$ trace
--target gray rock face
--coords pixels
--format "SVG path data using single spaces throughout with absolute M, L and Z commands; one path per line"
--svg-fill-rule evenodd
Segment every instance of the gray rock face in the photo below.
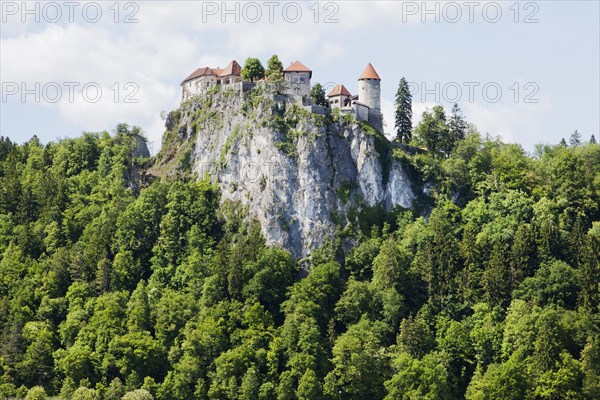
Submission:
M 182 105 L 182 114 L 178 130 L 196 142 L 192 154 L 193 169 L 201 177 L 208 176 L 218 184 L 222 192 L 222 201 L 239 201 L 248 208 L 250 216 L 258 220 L 268 243 L 286 248 L 297 258 L 304 257 L 335 233 L 340 224 L 346 225 L 348 212 L 368 206 L 390 210 L 395 207 L 411 208 L 416 197 L 409 177 L 400 161 L 394 159 L 384 138 L 371 129 L 345 118 L 326 117 L 309 113 L 298 104 L 298 100 L 276 92 L 274 88 L 262 87 L 262 94 L 221 91 Z
M 133 157 L 135 158 L 142 157 L 147 158 L 145 157 L 150 157 L 150 153 L 145 139 L 139 135 L 136 134 L 135 137 L 136 146 L 133 152 Z

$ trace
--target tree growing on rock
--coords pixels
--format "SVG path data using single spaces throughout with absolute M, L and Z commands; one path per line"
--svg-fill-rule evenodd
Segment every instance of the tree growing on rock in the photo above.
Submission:
M 255 80 L 259 80 L 265 77 L 265 71 L 259 59 L 255 58 L 248 58 L 245 62 L 244 66 L 241 72 L 241 76 L 243 80 L 254 82 Z
M 326 95 L 324 89 L 320 83 L 316 83 L 311 89 L 311 98 L 314 104 L 326 107 L 327 105 Z
M 268 69 L 265 71 L 265 75 L 269 81 L 280 81 L 284 78 L 283 71 L 283 65 L 279 59 L 277 55 L 274 55 L 268 60 L 267 65 Z

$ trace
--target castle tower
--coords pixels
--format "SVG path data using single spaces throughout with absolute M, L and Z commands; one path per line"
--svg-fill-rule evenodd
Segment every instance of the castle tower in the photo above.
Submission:
M 295 62 L 285 69 L 284 70 L 284 80 L 289 83 L 294 94 L 302 96 L 308 96 L 310 95 L 312 71 L 307 67 L 299 61 L 295 61 Z
M 371 109 L 380 110 L 380 85 L 381 79 L 371 64 L 370 62 L 360 76 L 358 82 L 358 101 L 369 107 Z
M 352 96 L 351 94 L 344 85 L 336 85 L 331 92 L 327 95 L 328 101 L 330 108 L 343 108 L 349 106 L 350 100 Z

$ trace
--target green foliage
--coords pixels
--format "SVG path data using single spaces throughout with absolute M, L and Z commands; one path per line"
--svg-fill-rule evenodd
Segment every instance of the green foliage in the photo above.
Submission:
M 43 387 L 39 386 L 34 386 L 28 391 L 26 397 L 25 395 L 25 400 L 46 400 L 47 396 L 45 391 Z
M 226 166 L 226 157 L 231 149 L 234 143 L 236 143 L 239 138 L 240 134 L 240 126 L 236 124 L 231 134 L 227 138 L 225 143 L 221 149 L 219 155 L 219 160 L 218 162 L 220 167 L 222 168 Z
M 466 399 L 498 399 L 507 399 L 516 400 L 526 398 L 526 394 L 529 390 L 530 384 L 524 365 L 517 357 L 513 357 L 504 364 L 490 364 L 483 375 L 479 370 L 475 375 L 466 393 Z
M 142 180 L 146 166 L 133 159 L 133 139 L 139 131 L 121 123 L 113 133 L 91 133 L 44 146 L 35 138 L 21 145 L 0 137 L 0 394 L 1 398 L 56 396 L 72 399 L 154 398 L 164 400 L 221 398 L 264 399 L 415 399 L 564 399 L 597 398 L 600 391 L 600 339 L 598 335 L 600 227 L 600 147 L 594 144 L 540 147 L 533 158 L 519 146 L 482 138 L 471 126 L 466 127 L 457 107 L 447 120 L 438 108 L 430 113 L 428 127 L 416 131 L 412 143 L 423 144 L 432 132 L 441 133 L 430 152 L 389 150 L 389 144 L 375 131 L 363 126 L 376 142 L 383 162 L 395 156 L 410 174 L 416 191 L 427 187 L 429 194 L 417 200 L 417 210 L 386 213 L 381 206 L 352 207 L 339 221 L 349 221 L 344 230 L 299 262 L 283 249 L 266 245 L 259 224 L 247 217 L 247 208 L 221 200 L 216 185 L 184 175 Z M 292 106 L 277 111 L 270 124 L 277 129 L 281 149 L 293 156 L 297 137 L 310 131 L 303 108 Z M 260 88 L 253 91 L 244 99 L 249 113 L 271 104 Z M 357 195 L 345 182 L 338 192 L 342 205 Z M 172 114 L 169 135 L 179 139 L 178 113 Z M 209 106 L 193 117 L 210 124 Z M 235 152 L 235 134 L 225 149 Z
M 420 318 L 410 317 L 401 321 L 400 328 L 400 333 L 398 336 L 398 344 L 400 350 L 407 353 L 412 357 L 417 359 L 421 358 L 434 348 L 434 337 L 428 325 Z
M 349 200 L 352 187 L 351 183 L 347 182 L 343 182 L 340 186 L 337 191 L 339 197 L 342 202 L 342 203 L 346 204 Z
M 316 374 L 313 370 L 307 369 L 303 376 L 300 379 L 298 384 L 297 395 L 298 400 L 308 400 L 319 399 L 323 396 L 321 383 L 320 383 Z
M 314 104 L 319 105 L 325 107 L 327 107 L 328 104 L 325 91 L 323 87 L 320 83 L 315 83 L 312 87 L 310 93 L 311 98 Z
M 352 276 L 347 282 L 347 287 L 335 307 L 336 319 L 346 326 L 350 326 L 358 322 L 364 314 L 372 318 L 376 316 L 377 303 L 376 305 L 377 292 L 371 288 L 368 282 L 357 281 Z
M 600 344 L 598 335 L 589 337 L 585 347 L 582 352 L 582 367 L 584 375 L 583 387 L 583 391 L 585 395 L 592 399 L 596 399 L 600 397 Z
M 104 400 L 120 400 L 126 392 L 126 390 L 121 381 L 118 377 L 112 380 L 109 386 L 108 386 L 104 395 Z M 65 397 L 67 396 L 62 396 Z
M 244 80 L 253 82 L 261 79 L 265 77 L 265 71 L 259 59 L 255 58 L 247 58 L 241 72 L 241 76 Z M 274 59 L 272 57 L 270 61 Z
M 444 155 L 448 147 L 448 143 L 447 143 L 449 135 L 445 112 L 442 106 L 437 105 L 430 111 L 424 111 L 422 115 L 421 120 L 414 131 L 415 138 L 418 144 L 425 146 L 430 153 L 434 155 Z
M 572 147 L 576 147 L 582 144 L 581 138 L 582 138 L 581 134 L 576 130 L 571 134 L 569 141 L 569 145 Z
M 154 398 L 147 390 L 141 389 L 136 389 L 136 390 L 128 392 L 120 399 L 122 400 L 153 400 Z
M 514 295 L 525 300 L 533 302 L 541 307 L 551 304 L 566 308 L 575 308 L 577 300 L 577 294 L 580 290 L 579 283 L 576 275 L 576 271 L 567 264 L 560 261 L 556 261 L 551 264 L 543 264 L 536 272 L 534 276 L 524 280 Z
M 284 76 L 283 71 L 283 65 L 279 60 L 277 55 L 273 55 L 267 62 L 267 69 L 263 75 L 270 81 L 282 81 Z
M 448 127 L 451 140 L 455 143 L 457 143 L 464 139 L 467 132 L 467 124 L 457 103 L 455 103 L 451 111 L 451 115 L 448 121 Z
M 451 399 L 448 381 L 448 373 L 444 365 L 445 363 L 442 355 L 435 353 L 431 353 L 427 355 L 421 360 L 415 359 L 406 353 L 401 353 L 393 362 L 393 366 L 395 373 L 391 379 L 384 383 L 388 393 L 385 400 L 400 399 Z
M 257 262 L 251 267 L 255 271 L 253 276 L 243 288 L 243 294 L 245 298 L 259 301 L 275 317 L 279 317 L 279 309 L 278 305 L 284 301 L 287 287 L 291 285 L 297 272 L 296 267 L 289 253 L 278 249 L 265 249 L 259 254 Z
M 399 83 L 395 98 L 395 118 L 396 140 L 402 143 L 410 143 L 412 136 L 412 98 L 408 84 L 404 76 Z
M 96 390 L 94 389 L 89 388 L 85 387 L 80 387 L 71 395 L 71 400 L 100 400 L 100 396 Z
M 250 368 L 246 373 L 243 378 L 241 383 L 239 396 L 240 400 L 250 400 L 258 398 L 258 394 L 260 389 L 260 382 L 259 378 L 258 373 L 255 368 Z
M 275 143 L 276 147 L 285 154 L 290 157 L 297 157 L 298 153 L 296 147 L 297 138 L 306 134 L 304 123 L 308 119 L 309 115 L 307 111 L 297 104 L 293 103 L 286 106 L 284 110 L 280 110 L 272 115 L 269 122 L 270 127 L 280 134 L 281 139 Z
M 341 391 L 340 397 L 345 399 L 362 398 L 382 398 L 385 394 L 383 383 L 390 375 L 389 359 L 382 342 L 383 338 L 384 325 L 380 322 L 373 323 L 367 319 L 363 319 L 358 323 L 353 325 L 337 339 L 332 350 L 333 356 L 332 361 L 333 369 L 325 378 L 324 390 L 326 394 L 333 397 Z
M 453 152 L 458 143 L 465 138 L 467 131 L 467 124 L 457 104 L 452 107 L 450 118 L 447 118 L 444 108 L 439 105 L 434 106 L 432 110 L 423 112 L 421 120 L 414 130 L 415 143 L 421 146 L 425 146 L 432 156 L 442 156 L 449 157 Z

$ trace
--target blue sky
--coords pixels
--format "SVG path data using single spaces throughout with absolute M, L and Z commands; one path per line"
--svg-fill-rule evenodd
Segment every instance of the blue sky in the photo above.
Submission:
M 354 1 L 318 2 L 237 2 L 155 1 L 138 2 L 80 2 L 71 9 L 62 2 L 29 2 L 26 7 L 34 13 L 24 14 L 21 2 L 3 1 L 0 41 L 0 79 L 2 83 L 0 134 L 22 143 L 36 133 L 44 143 L 62 137 L 75 137 L 83 131 L 112 130 L 119 121 L 141 126 L 158 151 L 164 127 L 159 113 L 177 108 L 180 96 L 180 81 L 199 66 L 224 67 L 232 58 L 242 63 L 248 57 L 259 57 L 263 62 L 276 53 L 286 66 L 297 58 L 313 70 L 313 82 L 345 84 L 352 93 L 356 91 L 358 76 L 369 61 L 382 77 L 382 105 L 388 133 L 393 130 L 393 97 L 401 76 L 419 88 L 413 95 L 414 124 L 424 109 L 439 103 L 449 109 L 455 99 L 468 119 L 483 133 L 501 136 L 504 141 L 521 143 L 527 151 L 537 143 L 556 143 L 578 128 L 586 141 L 592 133 L 600 137 L 600 10 L 599 1 L 447 2 Z M 98 86 L 103 91 L 97 102 L 92 102 Z M 69 85 L 73 86 L 73 99 L 69 99 Z M 22 88 L 31 91 L 23 99 Z M 87 87 L 87 99 L 80 89 Z M 39 104 L 33 92 L 40 93 Z

